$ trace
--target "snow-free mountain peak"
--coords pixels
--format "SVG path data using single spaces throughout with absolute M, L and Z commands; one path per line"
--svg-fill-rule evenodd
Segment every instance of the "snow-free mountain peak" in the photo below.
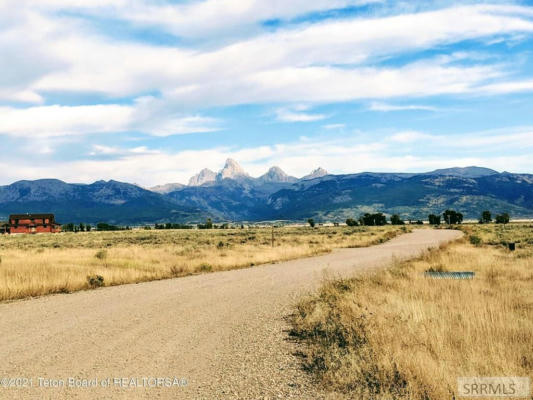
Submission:
M 267 173 L 258 178 L 261 182 L 287 182 L 289 183 L 296 182 L 297 178 L 292 177 L 286 174 L 282 169 L 277 166 L 274 166 L 269 169 Z
M 220 180 L 230 178 L 228 179 L 233 179 L 245 177 L 249 176 L 239 164 L 235 160 L 228 158 L 223 168 L 218 174 L 216 178 Z
M 305 176 L 300 179 L 304 180 L 308 180 L 318 178 L 325 176 L 329 174 L 327 170 L 326 170 L 321 167 L 319 167 L 313 171 L 308 175 Z
M 197 174 L 190 178 L 188 185 L 191 186 L 200 186 L 204 184 L 209 182 L 213 182 L 216 180 L 217 174 L 211 170 L 206 168 L 204 168 Z

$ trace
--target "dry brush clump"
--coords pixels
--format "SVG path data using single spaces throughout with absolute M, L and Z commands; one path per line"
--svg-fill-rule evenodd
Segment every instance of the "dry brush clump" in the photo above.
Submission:
M 500 246 L 475 246 L 464 240 L 443 249 L 432 251 L 415 261 L 399 263 L 387 270 L 357 278 L 325 282 L 319 292 L 299 302 L 292 317 L 293 333 L 304 345 L 304 366 L 317 375 L 321 383 L 349 396 L 376 399 L 451 399 L 457 390 L 457 377 L 472 376 L 533 376 L 533 250 L 533 246 L 525 243 L 513 253 Z M 451 280 L 426 278 L 423 273 L 428 269 L 454 271 L 470 270 L 476 273 L 474 280 Z M 531 235 L 531 228 L 515 226 L 516 234 L 508 233 L 509 238 Z M 490 242 L 498 236 L 498 231 L 481 233 L 473 231 Z
M 71 292 L 90 288 L 178 277 L 194 274 L 233 269 L 321 254 L 339 247 L 367 246 L 390 238 L 403 231 L 396 227 L 348 228 L 344 227 L 296 228 L 275 228 L 275 241 L 272 247 L 271 229 L 181 230 L 70 233 L 48 235 L 21 235 L 0 237 L 0 252 L 2 259 L 0 266 L 0 301 L 57 293 Z M 102 281 L 87 278 L 101 276 Z

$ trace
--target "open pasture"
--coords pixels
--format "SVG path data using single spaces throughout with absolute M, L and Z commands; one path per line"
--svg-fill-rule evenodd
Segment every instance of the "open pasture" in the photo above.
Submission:
M 416 260 L 398 263 L 389 269 L 351 279 L 326 281 L 318 292 L 304 299 L 297 305 L 293 319 L 293 334 L 304 343 L 304 365 L 317 376 L 321 384 L 358 398 L 387 399 L 443 399 L 457 396 L 457 377 L 486 376 L 533 376 L 533 228 L 532 224 L 482 225 L 461 226 L 467 235 L 459 241 L 430 252 Z M 426 278 L 423 272 L 428 270 L 441 271 L 472 271 L 476 274 L 473 280 L 439 279 Z M 516 251 L 508 251 L 508 242 L 516 242 Z
M 389 226 L 385 227 L 283 227 L 274 229 L 274 241 L 272 246 L 272 229 L 266 228 L 191 230 L 146 230 L 107 232 L 68 233 L 39 235 L 22 235 L 0 236 L 0 300 L 9 300 L 55 293 L 62 293 L 102 286 L 117 285 L 184 276 L 194 274 L 248 267 L 268 263 L 322 254 L 341 247 L 360 247 L 383 242 L 409 229 Z

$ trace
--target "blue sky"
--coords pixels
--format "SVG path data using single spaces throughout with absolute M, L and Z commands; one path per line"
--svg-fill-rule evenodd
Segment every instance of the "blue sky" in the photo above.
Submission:
M 72 182 L 114 179 L 149 186 L 171 182 L 184 182 L 204 166 L 217 171 L 230 156 L 256 177 L 276 164 L 292 175 L 301 176 L 320 165 L 333 173 L 372 171 L 425 171 L 443 167 L 476 165 L 517 172 L 533 173 L 533 4 L 528 1 L 416 1 L 404 2 L 381 0 L 193 0 L 189 1 L 107 0 L 5 0 L 0 6 L 0 185 L 22 179 L 57 178 Z

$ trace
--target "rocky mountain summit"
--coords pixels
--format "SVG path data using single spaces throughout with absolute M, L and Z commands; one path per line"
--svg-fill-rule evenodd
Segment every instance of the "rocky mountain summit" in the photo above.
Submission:
M 326 170 L 320 167 L 318 168 L 311 172 L 312 173 L 301 178 L 301 180 L 310 180 L 318 178 L 320 178 L 329 174 Z
M 293 177 L 286 174 L 280 167 L 274 166 L 269 169 L 268 172 L 258 178 L 261 182 L 284 182 L 293 183 L 299 180 L 297 178 Z
M 296 183 L 299 179 L 285 173 L 280 167 L 276 166 L 271 167 L 265 174 L 257 178 L 251 177 L 235 159 L 228 158 L 225 163 L 224 167 L 217 173 L 208 169 L 204 169 L 197 174 L 190 178 L 188 186 L 201 186 L 205 184 L 215 184 L 226 179 L 230 179 L 238 181 L 246 180 L 249 184 L 278 183 Z M 326 175 L 329 173 L 322 168 L 318 168 L 302 178 L 302 180 L 315 179 Z
M 225 179 L 237 179 L 249 177 L 249 176 L 239 164 L 233 159 L 229 158 L 226 162 L 222 170 L 218 173 L 216 177 L 218 181 Z
M 198 173 L 198 174 L 191 177 L 189 181 L 188 186 L 200 186 L 206 183 L 212 182 L 216 181 L 217 174 L 213 171 L 209 169 L 205 168 Z

